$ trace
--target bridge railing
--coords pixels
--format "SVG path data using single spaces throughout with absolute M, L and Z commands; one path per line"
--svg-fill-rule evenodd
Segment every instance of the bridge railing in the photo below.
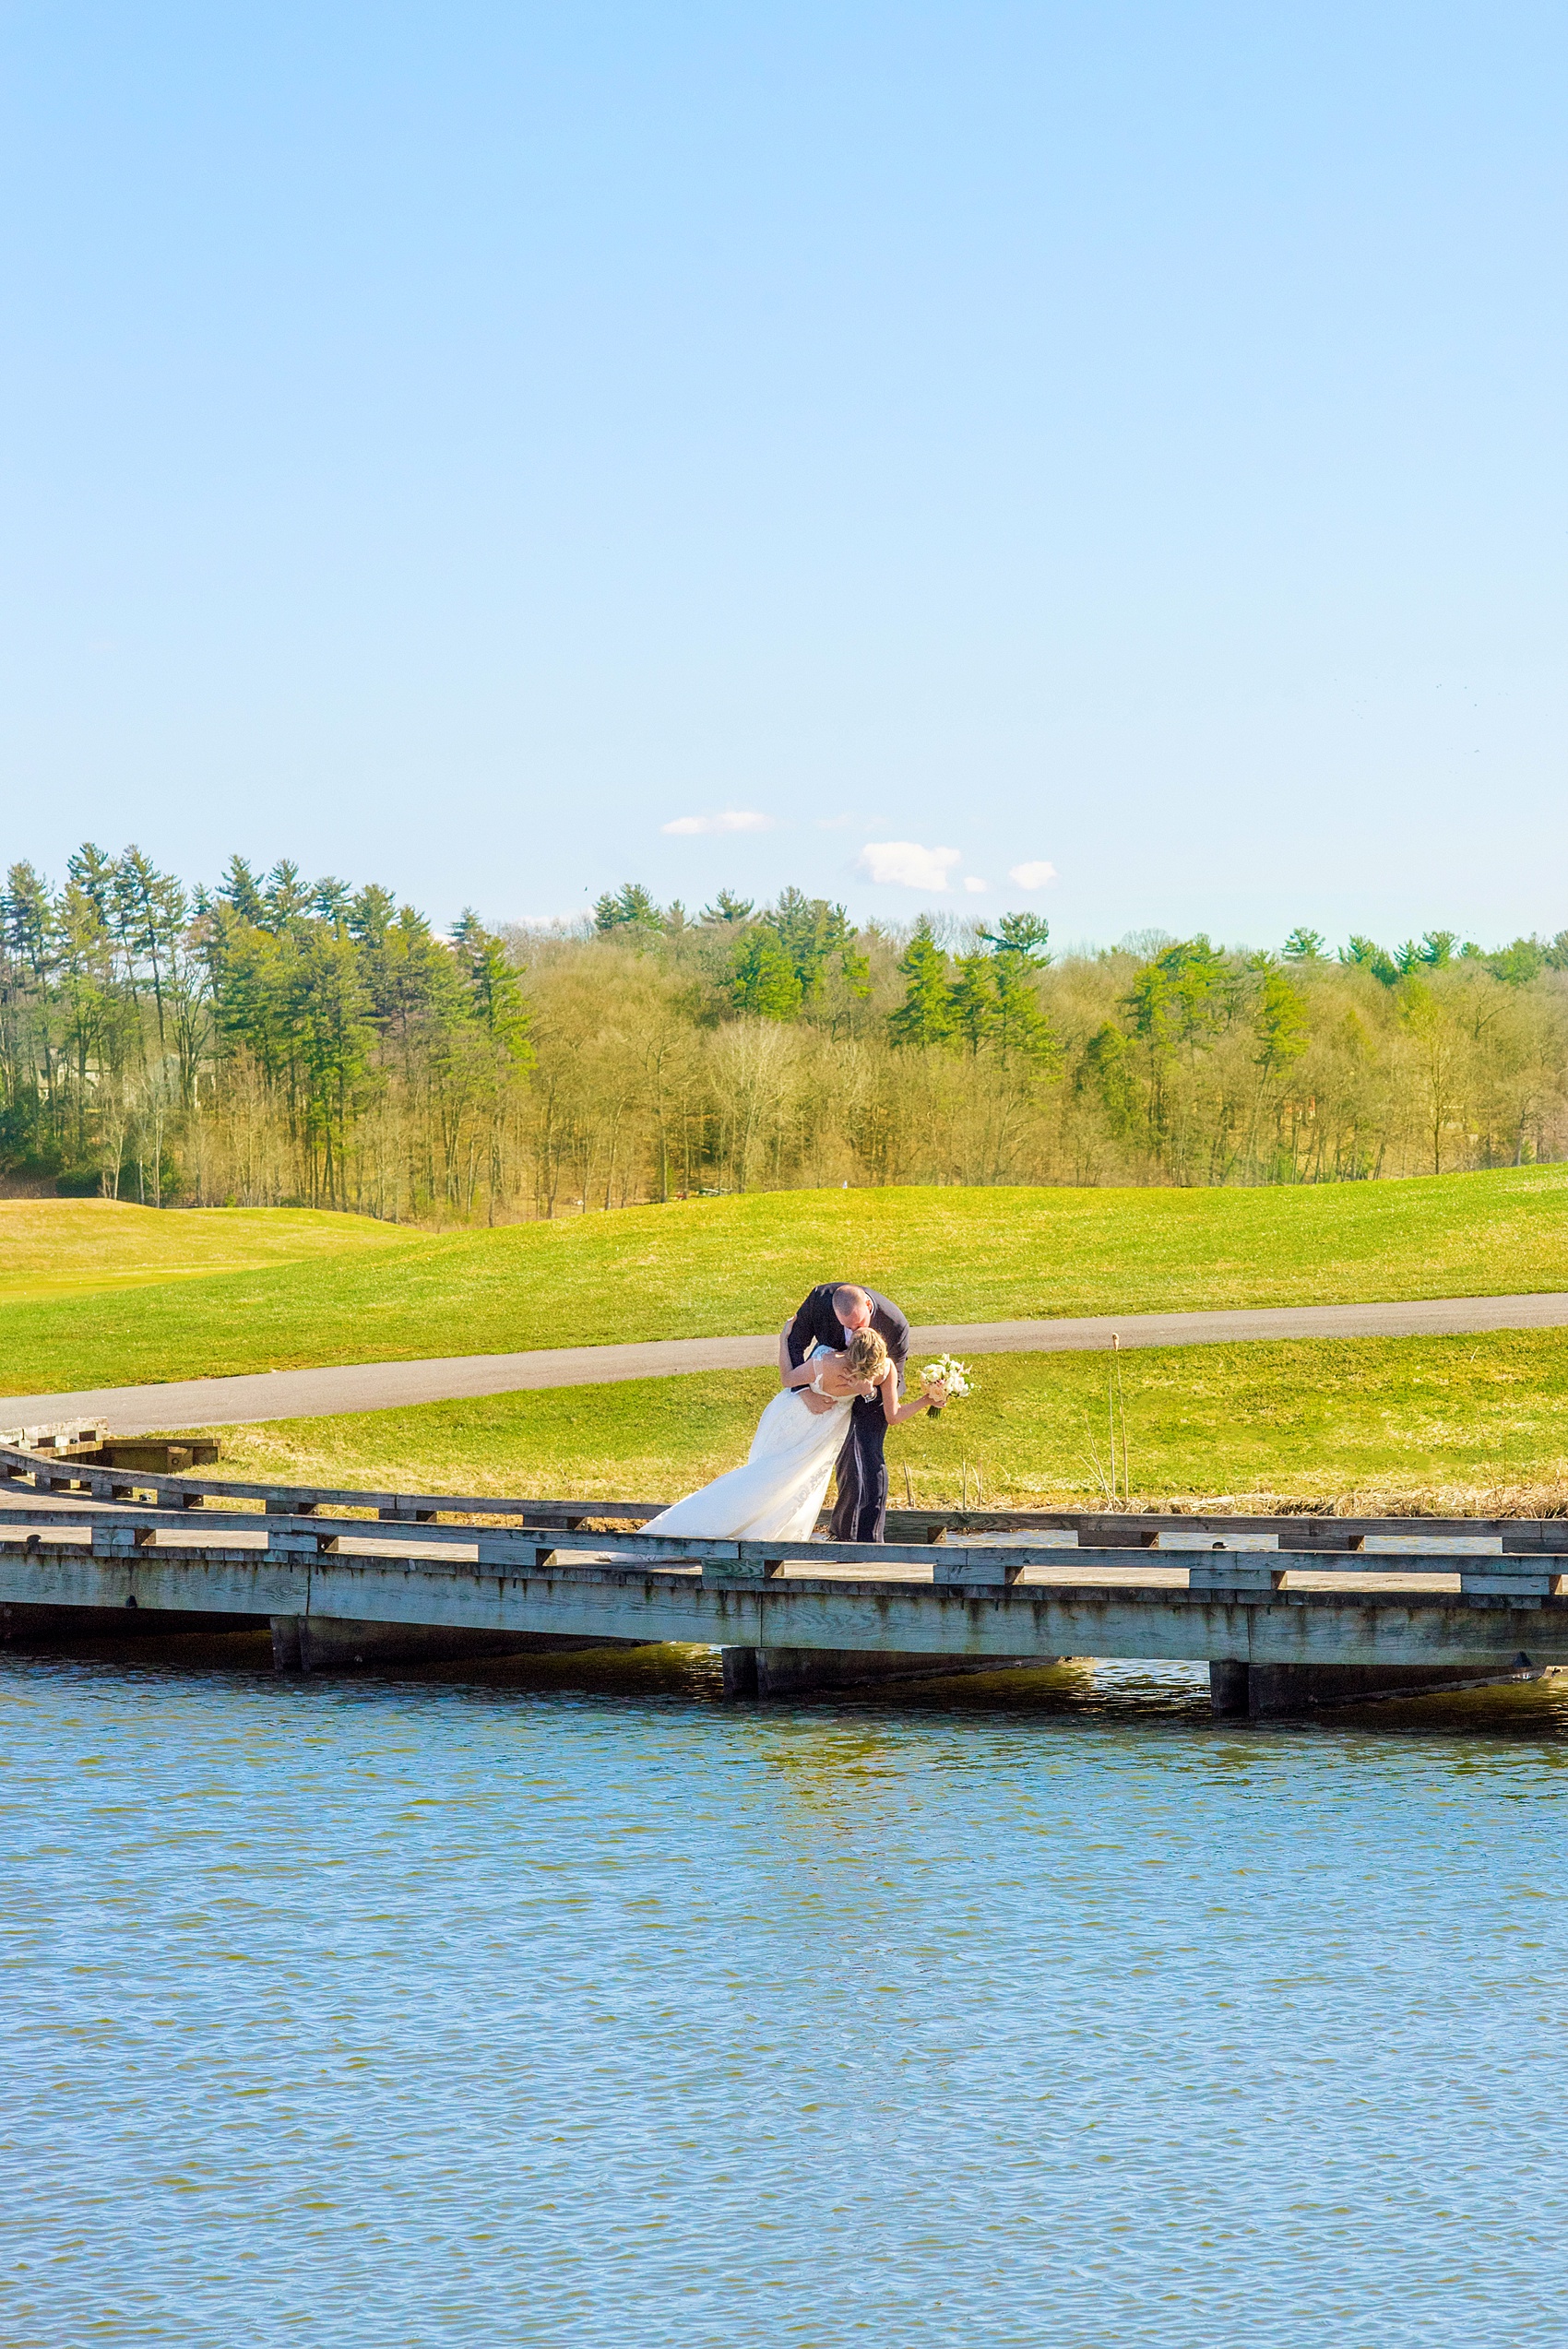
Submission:
M 1098 1568 L 1126 1588 L 1131 1560 L 1125 1548 L 1010 1540 L 1004 1544 L 730 1540 L 537 1525 L 483 1525 L 237 1513 L 210 1520 L 195 1542 L 188 1513 L 137 1509 L 74 1510 L 0 1506 L 0 1558 L 48 1561 L 157 1559 L 159 1564 L 264 1561 L 303 1566 L 337 1556 L 374 1562 L 390 1550 L 428 1570 L 631 1577 L 696 1572 L 704 1584 L 766 1584 L 795 1569 L 786 1584 L 833 1578 L 888 1582 L 891 1569 L 910 1568 L 905 1585 L 997 1593 L 1012 1590 L 1032 1572 L 1029 1589 L 1053 1578 L 1080 1591 Z M 1406 1576 L 1457 1575 L 1462 1597 L 1535 1603 L 1561 1596 L 1568 1578 L 1550 1554 L 1479 1552 L 1473 1539 L 1449 1548 L 1427 1536 L 1428 1546 L 1366 1554 L 1330 1548 L 1289 1553 L 1222 1545 L 1147 1558 L 1147 1579 L 1174 1594 L 1241 1599 L 1280 1592 L 1299 1574 L 1370 1577 L 1396 1584 Z
M 1408 1538 L 1496 1540 L 1505 1555 L 1568 1553 L 1568 1517 L 1343 1516 L 1307 1511 L 1286 1513 L 989 1510 L 936 1507 L 888 1509 L 889 1540 L 940 1546 L 967 1536 L 1053 1533 L 1071 1536 L 1083 1548 L 1125 1549 L 1192 1548 L 1198 1539 L 1253 1547 L 1270 1543 L 1282 1551 L 1360 1553 L 1369 1542 Z M 307 1517 L 326 1511 L 388 1524 L 433 1525 L 438 1519 L 517 1520 L 523 1525 L 569 1532 L 586 1527 L 637 1528 L 669 1504 L 659 1501 L 398 1492 L 291 1485 L 106 1466 L 62 1452 L 0 1444 L 0 1483 L 27 1484 L 44 1493 L 76 1492 L 98 1504 L 123 1504 L 147 1495 L 147 1507 L 184 1513 L 215 1503 L 259 1503 L 267 1516 Z

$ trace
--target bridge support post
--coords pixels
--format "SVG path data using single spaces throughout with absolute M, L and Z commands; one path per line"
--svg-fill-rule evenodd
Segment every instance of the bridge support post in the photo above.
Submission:
M 757 1660 L 759 1652 L 755 1647 L 723 1647 L 720 1652 L 723 1676 L 723 1695 L 727 1700 L 755 1698 L 759 1694 Z
M 300 1631 L 302 1619 L 296 1616 L 277 1615 L 270 1618 L 273 1667 L 276 1672 L 297 1672 L 303 1669 Z
M 1212 1663 L 1208 1667 L 1208 1700 L 1217 1722 L 1241 1722 L 1248 1717 L 1248 1698 L 1251 1694 L 1252 1663 Z
M 823 1689 L 852 1687 L 899 1679 L 927 1679 L 1021 1668 L 1047 1668 L 1063 1660 L 1056 1655 L 975 1658 L 929 1653 L 773 1647 L 721 1649 L 726 1698 L 775 1698 Z
M 1296 1717 L 1325 1708 L 1509 1684 L 1543 1677 L 1523 1654 L 1513 1667 L 1272 1665 L 1229 1662 L 1209 1664 L 1211 1700 L 1215 1717 L 1259 1720 Z
M 1208 1664 L 1212 1712 L 1217 1718 L 1248 1717 L 1249 1713 L 1250 1676 L 1251 1668 L 1245 1662 L 1224 1661 Z

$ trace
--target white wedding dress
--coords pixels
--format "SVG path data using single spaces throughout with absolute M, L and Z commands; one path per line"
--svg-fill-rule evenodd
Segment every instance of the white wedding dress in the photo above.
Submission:
M 764 1410 L 744 1465 L 717 1478 L 642 1525 L 641 1533 L 718 1538 L 808 1538 L 813 1532 L 833 1466 L 846 1436 L 851 1399 L 830 1397 L 831 1410 L 814 1413 L 803 1401 L 801 1390 L 781 1389 Z

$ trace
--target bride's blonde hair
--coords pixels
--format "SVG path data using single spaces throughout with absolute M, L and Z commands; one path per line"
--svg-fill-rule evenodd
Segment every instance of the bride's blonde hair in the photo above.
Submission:
M 885 1342 L 879 1334 L 869 1328 L 853 1334 L 846 1351 L 849 1367 L 855 1379 L 879 1385 L 886 1374 L 889 1358 Z

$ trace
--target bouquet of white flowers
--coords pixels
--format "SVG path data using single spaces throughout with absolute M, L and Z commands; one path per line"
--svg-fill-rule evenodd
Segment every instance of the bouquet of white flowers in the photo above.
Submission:
M 922 1369 L 921 1375 L 926 1387 L 941 1382 L 945 1390 L 945 1399 L 968 1396 L 971 1391 L 968 1366 L 946 1353 Z

